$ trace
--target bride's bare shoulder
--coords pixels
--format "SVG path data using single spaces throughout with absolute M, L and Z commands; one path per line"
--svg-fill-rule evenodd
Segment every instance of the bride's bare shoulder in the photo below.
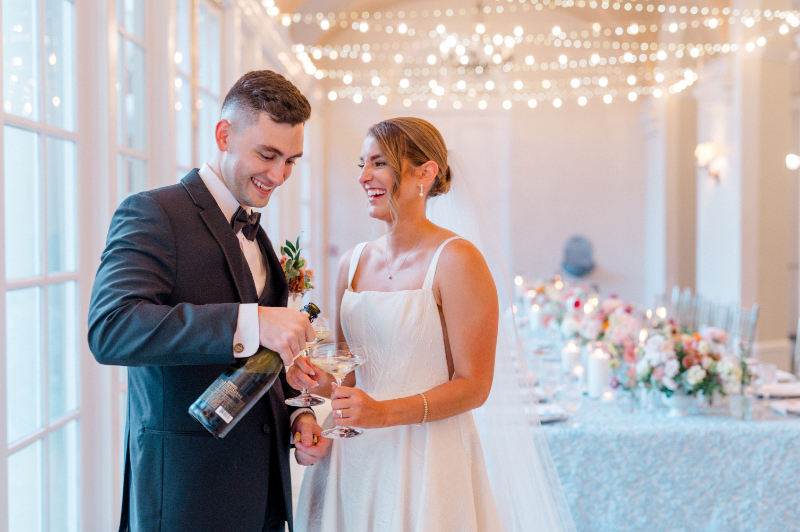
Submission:
M 442 251 L 437 266 L 438 270 L 449 272 L 457 272 L 468 277 L 481 276 L 488 276 L 491 278 L 487 264 L 482 254 L 475 245 L 466 239 L 461 238 L 452 241 L 447 244 Z

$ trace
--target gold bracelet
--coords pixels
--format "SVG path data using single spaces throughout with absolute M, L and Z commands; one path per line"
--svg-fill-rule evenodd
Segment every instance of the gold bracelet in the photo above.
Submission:
M 428 414 L 428 405 L 427 400 L 423 393 L 419 393 L 418 395 L 422 397 L 424 405 L 424 414 L 423 418 L 421 422 L 417 424 L 417 426 L 421 426 L 426 422 Z

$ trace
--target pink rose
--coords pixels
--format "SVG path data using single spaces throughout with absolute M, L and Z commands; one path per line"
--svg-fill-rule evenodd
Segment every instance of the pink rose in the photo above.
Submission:
M 727 344 L 729 339 L 728 334 L 725 330 L 717 327 L 706 327 L 700 335 L 709 342 L 713 342 L 721 344 Z
M 665 374 L 665 370 L 663 366 L 658 366 L 660 367 L 656 367 L 653 371 L 653 377 L 657 380 L 661 380 L 664 378 Z

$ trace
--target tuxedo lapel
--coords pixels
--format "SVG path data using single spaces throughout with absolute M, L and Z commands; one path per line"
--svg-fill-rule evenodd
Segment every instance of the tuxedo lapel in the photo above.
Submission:
M 193 169 L 181 182 L 188 192 L 195 204 L 202 209 L 199 214 L 205 224 L 218 243 L 223 252 L 242 303 L 254 303 L 258 301 L 258 297 L 253 278 L 240 247 L 239 241 L 211 193 L 203 182 L 197 169 Z
M 265 286 L 262 294 L 262 298 L 268 294 L 274 294 L 278 306 L 286 306 L 288 299 L 288 286 L 283 269 L 270 241 L 263 228 L 259 228 L 258 232 L 256 237 L 265 259 L 265 263 L 269 273 L 267 280 L 269 286 Z

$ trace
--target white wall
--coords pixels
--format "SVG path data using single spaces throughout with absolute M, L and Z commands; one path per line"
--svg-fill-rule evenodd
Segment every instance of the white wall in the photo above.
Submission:
M 383 109 L 370 100 L 360 104 L 342 100 L 326 104 L 327 164 L 330 202 L 328 208 L 331 255 L 339 255 L 357 243 L 382 235 L 383 227 L 366 216 L 366 201 L 358 183 L 357 159 L 368 127 L 382 118 L 412 114 L 429 120 L 442 131 L 449 148 L 460 154 L 470 172 L 479 179 L 482 189 L 478 195 L 484 200 L 487 212 L 498 218 L 503 248 L 509 260 L 510 273 L 534 277 L 558 273 L 566 240 L 577 233 L 589 237 L 595 248 L 596 271 L 590 277 L 605 292 L 644 302 L 644 250 L 645 138 L 639 122 L 640 104 L 619 101 L 607 106 L 596 101 L 585 108 L 566 106 L 556 110 L 545 103 L 533 110 L 518 104 L 509 111 L 496 109 L 479 112 L 409 110 L 402 108 Z M 334 275 L 338 257 L 331 256 L 330 274 Z M 326 283 L 333 290 L 333 278 Z
M 514 244 L 514 273 L 533 277 L 557 274 L 563 257 L 563 246 L 569 236 L 585 235 L 593 243 L 596 269 L 588 278 L 599 284 L 603 294 L 616 293 L 621 297 L 644 303 L 644 276 L 645 222 L 645 137 L 639 121 L 641 110 L 639 102 L 616 101 L 609 105 L 594 100 L 585 108 L 570 105 L 556 109 L 544 103 L 535 109 L 515 112 L 512 124 L 511 174 L 512 178 L 512 221 Z

